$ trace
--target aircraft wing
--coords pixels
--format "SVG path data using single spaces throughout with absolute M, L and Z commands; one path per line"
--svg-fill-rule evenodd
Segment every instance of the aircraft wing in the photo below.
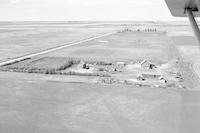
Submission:
M 167 5 L 170 10 L 171 14 L 176 17 L 187 17 L 186 12 L 185 14 L 185 9 L 188 8 L 192 9 L 193 12 L 195 17 L 200 17 L 200 0 L 165 0 L 165 1 Z

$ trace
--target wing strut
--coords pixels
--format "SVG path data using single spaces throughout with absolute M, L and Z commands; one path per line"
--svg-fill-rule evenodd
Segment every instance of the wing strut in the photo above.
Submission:
M 193 13 L 193 9 L 191 8 L 186 8 L 185 11 L 188 17 L 191 24 L 192 28 L 199 43 L 200 45 L 200 31 L 198 25 L 196 21 Z

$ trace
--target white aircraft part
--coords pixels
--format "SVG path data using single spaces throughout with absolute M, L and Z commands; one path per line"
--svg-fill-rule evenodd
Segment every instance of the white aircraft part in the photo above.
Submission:
M 184 10 L 188 8 L 192 9 L 193 13 L 195 17 L 200 17 L 200 0 L 165 0 L 165 1 L 167 5 L 170 10 L 171 14 L 176 17 L 187 17 L 186 10 Z

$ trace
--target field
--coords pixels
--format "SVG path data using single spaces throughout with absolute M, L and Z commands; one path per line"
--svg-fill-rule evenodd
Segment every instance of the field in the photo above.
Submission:
M 171 55 L 166 55 L 165 51 L 165 49 L 170 47 L 166 44 L 170 41 L 166 38 L 164 34 L 156 33 L 140 33 L 128 32 L 126 33 L 120 33 L 106 37 L 101 38 L 96 40 L 85 43 L 79 46 L 68 48 L 70 49 L 64 49 L 57 52 L 51 53 L 47 55 L 49 56 L 64 57 L 70 56 L 71 57 L 76 57 L 95 58 L 111 60 L 132 60 L 132 61 L 145 58 L 154 61 L 159 61 L 164 62 L 168 61 Z M 159 59 L 159 56 L 165 57 L 163 59 Z
M 67 132 L 74 133 L 130 133 L 134 132 L 143 133 L 175 133 L 179 132 L 184 133 L 199 133 L 200 111 L 199 75 L 198 59 L 199 55 L 198 46 L 188 25 L 176 25 L 173 23 L 154 23 L 150 22 L 125 24 L 118 23 L 108 24 L 101 24 L 89 22 L 81 23 L 30 23 L 0 23 L 0 45 L 1 61 L 54 47 L 112 31 L 119 31 L 115 34 L 103 37 L 72 46 L 64 49 L 14 62 L 0 67 L 0 132 L 7 133 L 48 133 L 63 133 Z
M 50 48 L 61 45 L 67 44 L 73 42 L 74 42 L 87 38 L 93 37 L 97 35 L 109 32 L 114 31 L 119 28 L 107 27 L 103 28 L 99 27 L 87 27 L 79 25 L 61 24 L 42 24 L 44 25 L 38 24 L 39 25 L 30 24 L 26 25 L 22 24 L 9 24 L 5 25 L 0 23 L 0 54 L 1 52 L 0 62 L 9 59 L 21 56 L 28 54 L 33 53 Z
M 199 127 L 194 123 L 199 122 L 198 108 L 199 102 L 199 92 L 178 91 L 173 89 L 153 89 L 137 87 L 117 85 L 112 86 L 108 85 L 91 84 L 87 84 L 83 82 L 77 82 L 67 83 L 62 80 L 55 82 L 56 76 L 49 75 L 45 75 L 18 73 L 10 73 L 10 74 L 1 72 L 0 79 L 1 77 L 1 94 L 0 103 L 1 107 L 0 112 L 1 124 L 0 122 L 1 131 L 5 133 L 28 132 L 32 133 L 36 131 L 40 133 L 49 132 L 58 132 L 62 133 L 67 132 L 72 132 L 77 133 L 81 132 L 110 133 L 123 132 L 130 133 L 134 131 L 141 132 L 159 133 L 163 131 L 170 133 L 185 132 L 192 131 L 197 133 Z M 59 77 L 56 78 L 63 79 L 70 77 Z M 80 78 L 75 77 L 76 81 Z
M 3 67 L 2 70 L 7 71 L 21 72 L 65 75 L 93 76 L 106 77 L 110 78 L 101 78 L 94 83 L 99 82 L 111 84 L 115 83 L 128 84 L 133 84 L 137 86 L 146 87 L 157 87 L 164 88 L 168 87 L 177 88 L 185 88 L 184 83 L 181 83 L 183 79 L 182 75 L 182 71 L 179 70 L 179 64 L 173 63 L 180 58 L 173 44 L 167 36 L 165 32 L 157 32 L 153 31 L 149 32 L 145 31 L 124 30 L 113 35 L 111 35 L 83 43 L 80 45 L 61 50 L 40 56 L 35 59 L 26 60 Z M 156 66 L 157 69 L 149 70 L 145 70 L 140 68 L 140 64 L 143 60 L 147 60 L 147 62 L 153 62 Z M 148 75 L 148 76 L 142 80 L 146 80 L 142 82 L 138 81 L 139 75 L 145 76 Z M 83 64 L 88 65 L 88 70 L 85 68 L 83 68 Z M 99 65 L 99 61 L 107 65 Z M 120 66 L 118 63 L 120 62 L 125 64 Z M 167 84 L 163 84 L 158 82 L 168 82 Z M 71 57 L 73 59 L 67 59 L 67 57 Z M 111 63 L 106 64 L 106 60 Z M 167 66 L 168 67 L 163 69 L 163 66 Z M 94 60 L 93 62 L 85 60 Z M 158 79 L 160 78 L 164 79 L 161 81 Z M 153 78 L 146 78 L 151 76 Z

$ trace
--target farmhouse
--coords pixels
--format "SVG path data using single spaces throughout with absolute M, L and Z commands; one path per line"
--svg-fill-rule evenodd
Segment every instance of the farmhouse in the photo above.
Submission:
M 157 78 L 161 77 L 161 75 L 153 74 L 149 73 L 151 74 L 141 74 L 143 78 L 148 79 L 159 79 Z
M 143 74 L 142 76 L 141 74 L 137 76 L 137 80 L 142 81 L 146 80 L 145 79 L 143 76 Z
M 115 64 L 119 67 L 123 67 L 127 64 L 124 62 L 118 62 Z
M 166 81 L 163 76 L 160 76 L 159 78 L 159 82 L 163 83 L 167 83 L 167 79 Z
M 148 61 L 145 59 L 140 63 L 141 67 L 141 68 L 146 69 L 153 69 L 157 67 L 152 63 Z

